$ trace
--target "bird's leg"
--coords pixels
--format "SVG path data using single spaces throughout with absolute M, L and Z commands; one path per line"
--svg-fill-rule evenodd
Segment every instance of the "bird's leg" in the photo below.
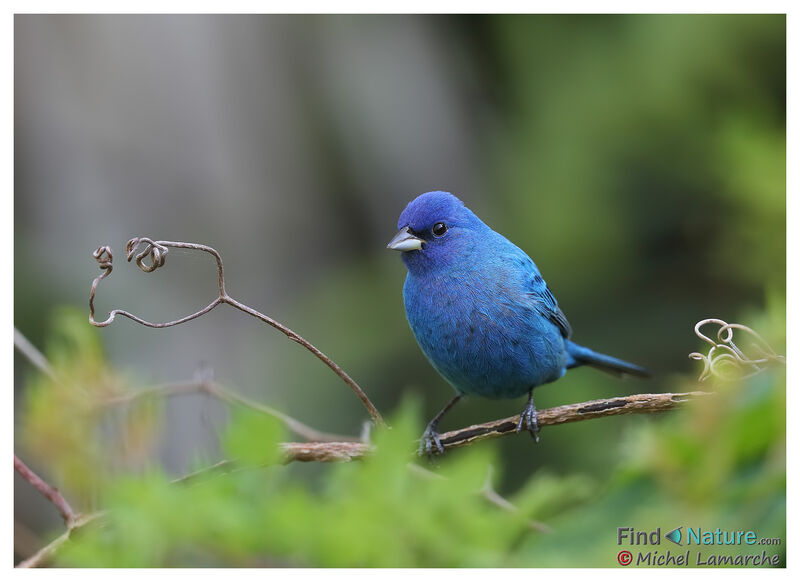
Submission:
M 421 437 L 420 441 L 419 456 L 426 455 L 430 458 L 436 454 L 444 454 L 444 449 L 439 438 L 438 428 L 438 424 L 441 419 L 460 399 L 462 395 L 457 395 L 429 422 L 426 429 Z
M 530 389 L 528 402 L 520 415 L 516 431 L 519 432 L 524 429 L 528 430 L 537 443 L 539 442 L 538 432 L 539 432 L 536 409 L 533 400 L 533 389 Z

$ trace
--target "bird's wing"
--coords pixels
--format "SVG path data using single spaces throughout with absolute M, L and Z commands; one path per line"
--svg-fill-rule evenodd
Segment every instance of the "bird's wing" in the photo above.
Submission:
M 555 298 L 545 283 L 543 283 L 543 290 L 534 294 L 536 299 L 535 303 L 536 307 L 539 311 L 559 328 L 561 335 L 565 338 L 569 338 L 572 333 L 571 327 L 565 315 L 559 307 Z
M 535 264 L 526 253 L 505 239 L 503 239 L 502 250 L 498 255 L 498 262 L 502 267 L 504 278 L 503 283 L 505 287 L 510 281 L 514 281 L 515 295 L 518 299 L 520 291 L 524 297 L 523 301 L 534 308 L 541 316 L 553 323 L 557 327 L 564 338 L 569 338 L 573 332 L 566 317 L 559 307 L 557 301 L 544 280 Z
M 526 260 L 523 266 L 525 273 L 525 282 L 524 282 L 526 294 L 533 299 L 534 308 L 544 317 L 557 326 L 564 338 L 569 338 L 572 333 L 571 327 L 566 317 L 558 305 L 557 301 L 539 272 L 532 260 L 525 256 Z

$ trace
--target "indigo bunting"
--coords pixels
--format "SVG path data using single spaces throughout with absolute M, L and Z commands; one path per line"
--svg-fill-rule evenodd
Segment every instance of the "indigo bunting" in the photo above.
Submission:
M 516 428 L 517 432 L 526 428 L 537 442 L 539 430 L 533 396 L 533 388 L 560 379 L 571 368 L 585 364 L 608 372 L 645 376 L 650 375 L 646 369 L 610 356 L 595 352 L 572 341 L 570 325 L 536 266 L 526 253 L 484 223 L 457 198 L 450 193 L 436 191 L 423 194 L 411 201 L 399 217 L 397 235 L 388 243 L 387 248 L 399 251 L 408 270 L 403 289 L 405 311 L 412 331 L 422 351 L 433 366 L 455 389 L 456 396 L 431 420 L 421 438 L 420 454 L 444 453 L 437 429 L 440 420 L 463 395 L 476 395 L 491 398 L 515 398 L 527 394 L 528 398 Z

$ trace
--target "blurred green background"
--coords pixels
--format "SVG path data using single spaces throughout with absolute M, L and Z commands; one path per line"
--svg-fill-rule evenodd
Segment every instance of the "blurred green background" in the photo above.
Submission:
M 694 389 L 700 366 L 686 357 L 701 346 L 691 330 L 697 320 L 712 316 L 749 325 L 785 354 L 785 183 L 786 36 L 784 15 L 510 16 L 48 16 L 15 16 L 15 326 L 53 359 L 73 363 L 63 372 L 84 392 L 49 391 L 22 357 L 15 355 L 15 450 L 87 509 L 148 497 L 158 515 L 160 470 L 174 477 L 223 457 L 230 418 L 226 407 L 205 396 L 184 396 L 93 420 L 68 436 L 50 427 L 74 427 L 88 396 L 190 379 L 211 369 L 219 383 L 326 431 L 357 435 L 367 414 L 345 385 L 302 348 L 254 320 L 224 307 L 184 326 L 153 331 L 123 319 L 95 334 L 85 321 L 89 286 L 98 271 L 89 253 L 102 243 L 116 250 L 116 270 L 97 292 L 98 317 L 122 307 L 153 321 L 186 316 L 215 298 L 214 261 L 171 250 L 166 268 L 146 276 L 123 261 L 124 241 L 135 236 L 206 243 L 222 252 L 229 294 L 290 326 L 328 354 L 362 385 L 379 409 L 390 416 L 408 396 L 416 400 L 397 421 L 418 430 L 453 394 L 422 356 L 404 319 L 401 292 L 405 270 L 398 256 L 383 249 L 405 204 L 421 192 L 442 188 L 456 194 L 486 222 L 532 255 L 583 344 L 653 369 L 653 381 L 621 380 L 582 368 L 537 391 L 538 408 L 623 394 Z M 701 516 L 707 527 L 764 528 L 759 534 L 785 537 L 784 380 L 780 372 L 728 389 L 732 411 L 760 403 L 765 416 L 746 431 L 757 444 L 740 443 L 736 412 L 712 422 L 702 410 L 655 418 L 621 417 L 544 429 L 540 445 L 518 436 L 452 454 L 453 471 L 480 474 L 492 463 L 497 489 L 555 532 L 521 534 L 475 501 L 464 506 L 504 533 L 487 554 L 466 550 L 481 547 L 481 534 L 465 534 L 464 549 L 412 550 L 382 563 L 377 548 L 337 561 L 331 545 L 344 534 L 333 530 L 303 550 L 254 545 L 251 553 L 209 552 L 179 549 L 165 556 L 114 554 L 113 539 L 99 540 L 109 561 L 91 562 L 96 545 L 70 555 L 74 564 L 481 565 L 613 565 L 617 526 L 649 527 L 664 516 Z M 271 482 L 276 500 L 296 508 L 296 517 L 326 509 L 346 521 L 353 512 L 331 483 L 391 483 L 394 473 L 316 465 L 283 467 Z M 15 493 L 16 540 L 47 541 L 61 528 L 56 513 L 17 477 Z M 518 413 L 523 402 L 467 400 L 446 417 L 442 430 Z M 458 509 L 433 492 L 418 507 L 420 515 L 441 503 L 442 519 L 405 524 L 401 538 L 436 534 Z M 726 463 L 699 485 L 693 477 L 724 449 Z M 309 498 L 286 500 L 283 479 L 308 492 Z M 235 497 L 253 504 L 253 482 L 238 483 Z M 652 513 L 630 515 L 619 508 L 635 502 Z M 131 471 L 154 480 L 125 485 Z M 226 484 L 201 499 L 226 499 Z M 123 436 L 111 456 L 107 435 Z M 694 425 L 719 428 L 692 438 Z

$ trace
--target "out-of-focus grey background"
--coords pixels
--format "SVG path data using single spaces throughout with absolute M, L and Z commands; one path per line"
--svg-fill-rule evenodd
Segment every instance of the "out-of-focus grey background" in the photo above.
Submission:
M 68 304 L 86 310 L 90 282 L 99 272 L 89 253 L 102 243 L 115 248 L 115 270 L 97 294 L 98 319 L 117 306 L 154 321 L 180 318 L 216 297 L 215 264 L 205 256 L 172 250 L 165 268 L 147 276 L 124 262 L 124 241 L 135 236 L 206 243 L 219 250 L 225 261 L 228 290 L 234 297 L 287 324 L 328 354 L 359 382 L 386 414 L 408 393 L 420 395 L 427 419 L 451 397 L 451 390 L 424 360 L 405 322 L 400 291 L 406 273 L 399 256 L 384 250 L 405 204 L 421 192 L 443 188 L 456 194 L 483 219 L 529 253 L 540 268 L 583 344 L 653 368 L 656 380 L 624 382 L 583 368 L 536 392 L 539 408 L 620 394 L 661 390 L 664 381 L 696 367 L 686 356 L 698 346 L 691 327 L 705 316 L 741 321 L 785 290 L 785 17 L 769 16 L 28 16 L 15 17 L 15 326 L 43 348 L 54 308 Z M 201 319 L 167 330 L 149 330 L 122 318 L 101 332 L 111 362 L 142 386 L 191 378 L 209 368 L 219 382 L 324 430 L 358 434 L 366 413 L 347 387 L 301 347 L 256 321 L 223 306 Z M 499 444 L 509 466 L 504 487 L 512 487 L 538 468 L 604 471 L 607 452 L 630 418 L 617 422 L 583 423 L 544 433 L 540 446 L 519 437 Z M 214 458 L 217 433 L 227 418 L 222 407 L 199 395 L 169 402 L 159 461 L 178 475 L 198 453 Z M 524 403 L 476 401 L 462 403 L 447 417 L 442 429 L 514 414 Z M 17 405 L 31 368 L 16 355 Z M 36 511 L 32 493 L 18 486 L 17 503 L 23 513 Z M 31 515 L 32 528 L 50 518 Z

